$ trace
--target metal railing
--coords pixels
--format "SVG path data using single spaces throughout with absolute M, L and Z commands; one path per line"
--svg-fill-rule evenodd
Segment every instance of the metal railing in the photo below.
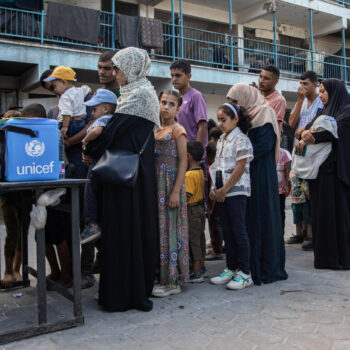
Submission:
M 239 37 L 226 34 L 186 27 L 175 25 L 163 23 L 163 48 L 152 51 L 152 56 L 159 59 L 172 60 L 183 58 L 200 65 L 229 70 L 238 70 L 244 72 L 257 73 L 262 66 L 268 63 L 277 65 L 280 69 L 282 75 L 295 78 L 299 77 L 301 73 L 307 70 L 314 70 L 320 78 L 326 78 L 335 77 L 343 79 L 348 83 L 350 82 L 350 59 L 340 56 L 314 52 L 306 49 L 277 44 L 266 40 L 258 40 Z M 47 43 L 87 49 L 119 49 L 115 47 L 114 34 L 114 14 L 109 12 L 101 12 L 101 22 L 99 30 L 99 40 L 95 45 L 60 37 L 44 35 L 45 15 L 44 11 L 39 12 L 0 7 L 0 36 L 36 41 L 42 44 Z

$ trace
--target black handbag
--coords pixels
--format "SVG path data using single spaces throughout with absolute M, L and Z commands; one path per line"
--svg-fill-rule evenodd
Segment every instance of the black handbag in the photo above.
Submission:
M 106 150 L 93 168 L 92 171 L 93 175 L 97 177 L 99 181 L 114 184 L 132 187 L 134 187 L 136 183 L 138 175 L 139 165 L 140 158 L 146 148 L 154 129 L 152 129 L 140 151 L 136 153 L 126 150 L 121 149 L 111 150 Z

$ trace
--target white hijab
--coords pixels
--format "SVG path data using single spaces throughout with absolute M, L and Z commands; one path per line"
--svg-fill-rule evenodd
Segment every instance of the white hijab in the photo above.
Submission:
M 160 127 L 159 108 L 159 103 L 155 89 L 146 77 L 150 70 L 151 61 L 148 54 L 145 50 L 132 47 L 128 47 L 119 51 L 113 56 L 112 61 L 116 67 L 120 69 L 125 75 L 127 81 L 127 85 L 121 86 L 120 91 L 121 96 L 119 97 L 117 106 L 116 113 L 121 113 L 138 116 L 153 122 L 156 126 Z

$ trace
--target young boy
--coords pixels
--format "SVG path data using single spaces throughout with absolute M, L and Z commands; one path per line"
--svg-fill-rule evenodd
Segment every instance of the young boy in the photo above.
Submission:
M 85 126 L 86 110 L 84 103 L 85 96 L 90 93 L 91 90 L 88 86 L 84 85 L 78 88 L 73 85 L 76 80 L 76 74 L 74 70 L 65 66 L 57 66 L 53 71 L 49 77 L 43 80 L 46 83 L 51 82 L 51 89 L 55 94 L 59 96 L 59 101 L 58 105 L 59 113 L 57 119 L 60 125 L 60 129 L 65 139 L 78 133 Z
M 188 170 L 186 173 L 185 180 L 187 200 L 189 235 L 190 251 L 192 262 L 192 271 L 189 282 L 196 283 L 200 283 L 204 281 L 201 272 L 204 262 L 206 250 L 205 233 L 204 235 L 205 225 L 204 189 L 204 174 L 201 168 L 200 162 L 203 156 L 204 150 L 200 141 L 188 141 L 187 146 Z
M 83 141 L 83 148 L 85 148 L 86 144 L 99 137 L 113 115 L 117 104 L 117 96 L 112 92 L 105 89 L 98 89 L 95 95 L 89 101 L 85 102 L 85 106 L 91 106 L 94 119 L 94 121 L 87 130 L 87 134 Z M 99 190 L 97 182 L 94 179 L 92 175 L 92 170 L 98 160 L 93 159 L 89 166 L 88 175 L 90 182 L 85 186 L 84 203 L 85 228 L 81 235 L 81 245 L 95 240 L 99 238 L 101 234 L 101 230 L 98 224 L 97 214 L 98 210 L 97 198 Z
M 296 226 L 296 235 L 292 236 L 287 242 L 287 244 L 292 244 L 303 243 L 304 239 L 302 233 L 302 223 L 305 223 L 307 226 L 307 236 L 305 240 L 304 245 L 308 246 L 307 244 L 312 238 L 312 224 L 311 217 L 309 216 L 308 209 L 306 201 L 307 193 L 307 182 L 297 177 L 292 170 L 290 173 L 291 191 L 292 196 L 291 199 L 291 203 L 293 214 L 293 221 Z M 310 250 L 308 249 L 302 248 L 305 250 Z

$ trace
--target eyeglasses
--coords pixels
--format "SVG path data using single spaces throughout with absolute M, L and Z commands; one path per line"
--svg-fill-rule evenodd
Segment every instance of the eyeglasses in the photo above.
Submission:
M 116 73 L 117 72 L 120 70 L 117 66 L 113 65 L 113 69 Z

